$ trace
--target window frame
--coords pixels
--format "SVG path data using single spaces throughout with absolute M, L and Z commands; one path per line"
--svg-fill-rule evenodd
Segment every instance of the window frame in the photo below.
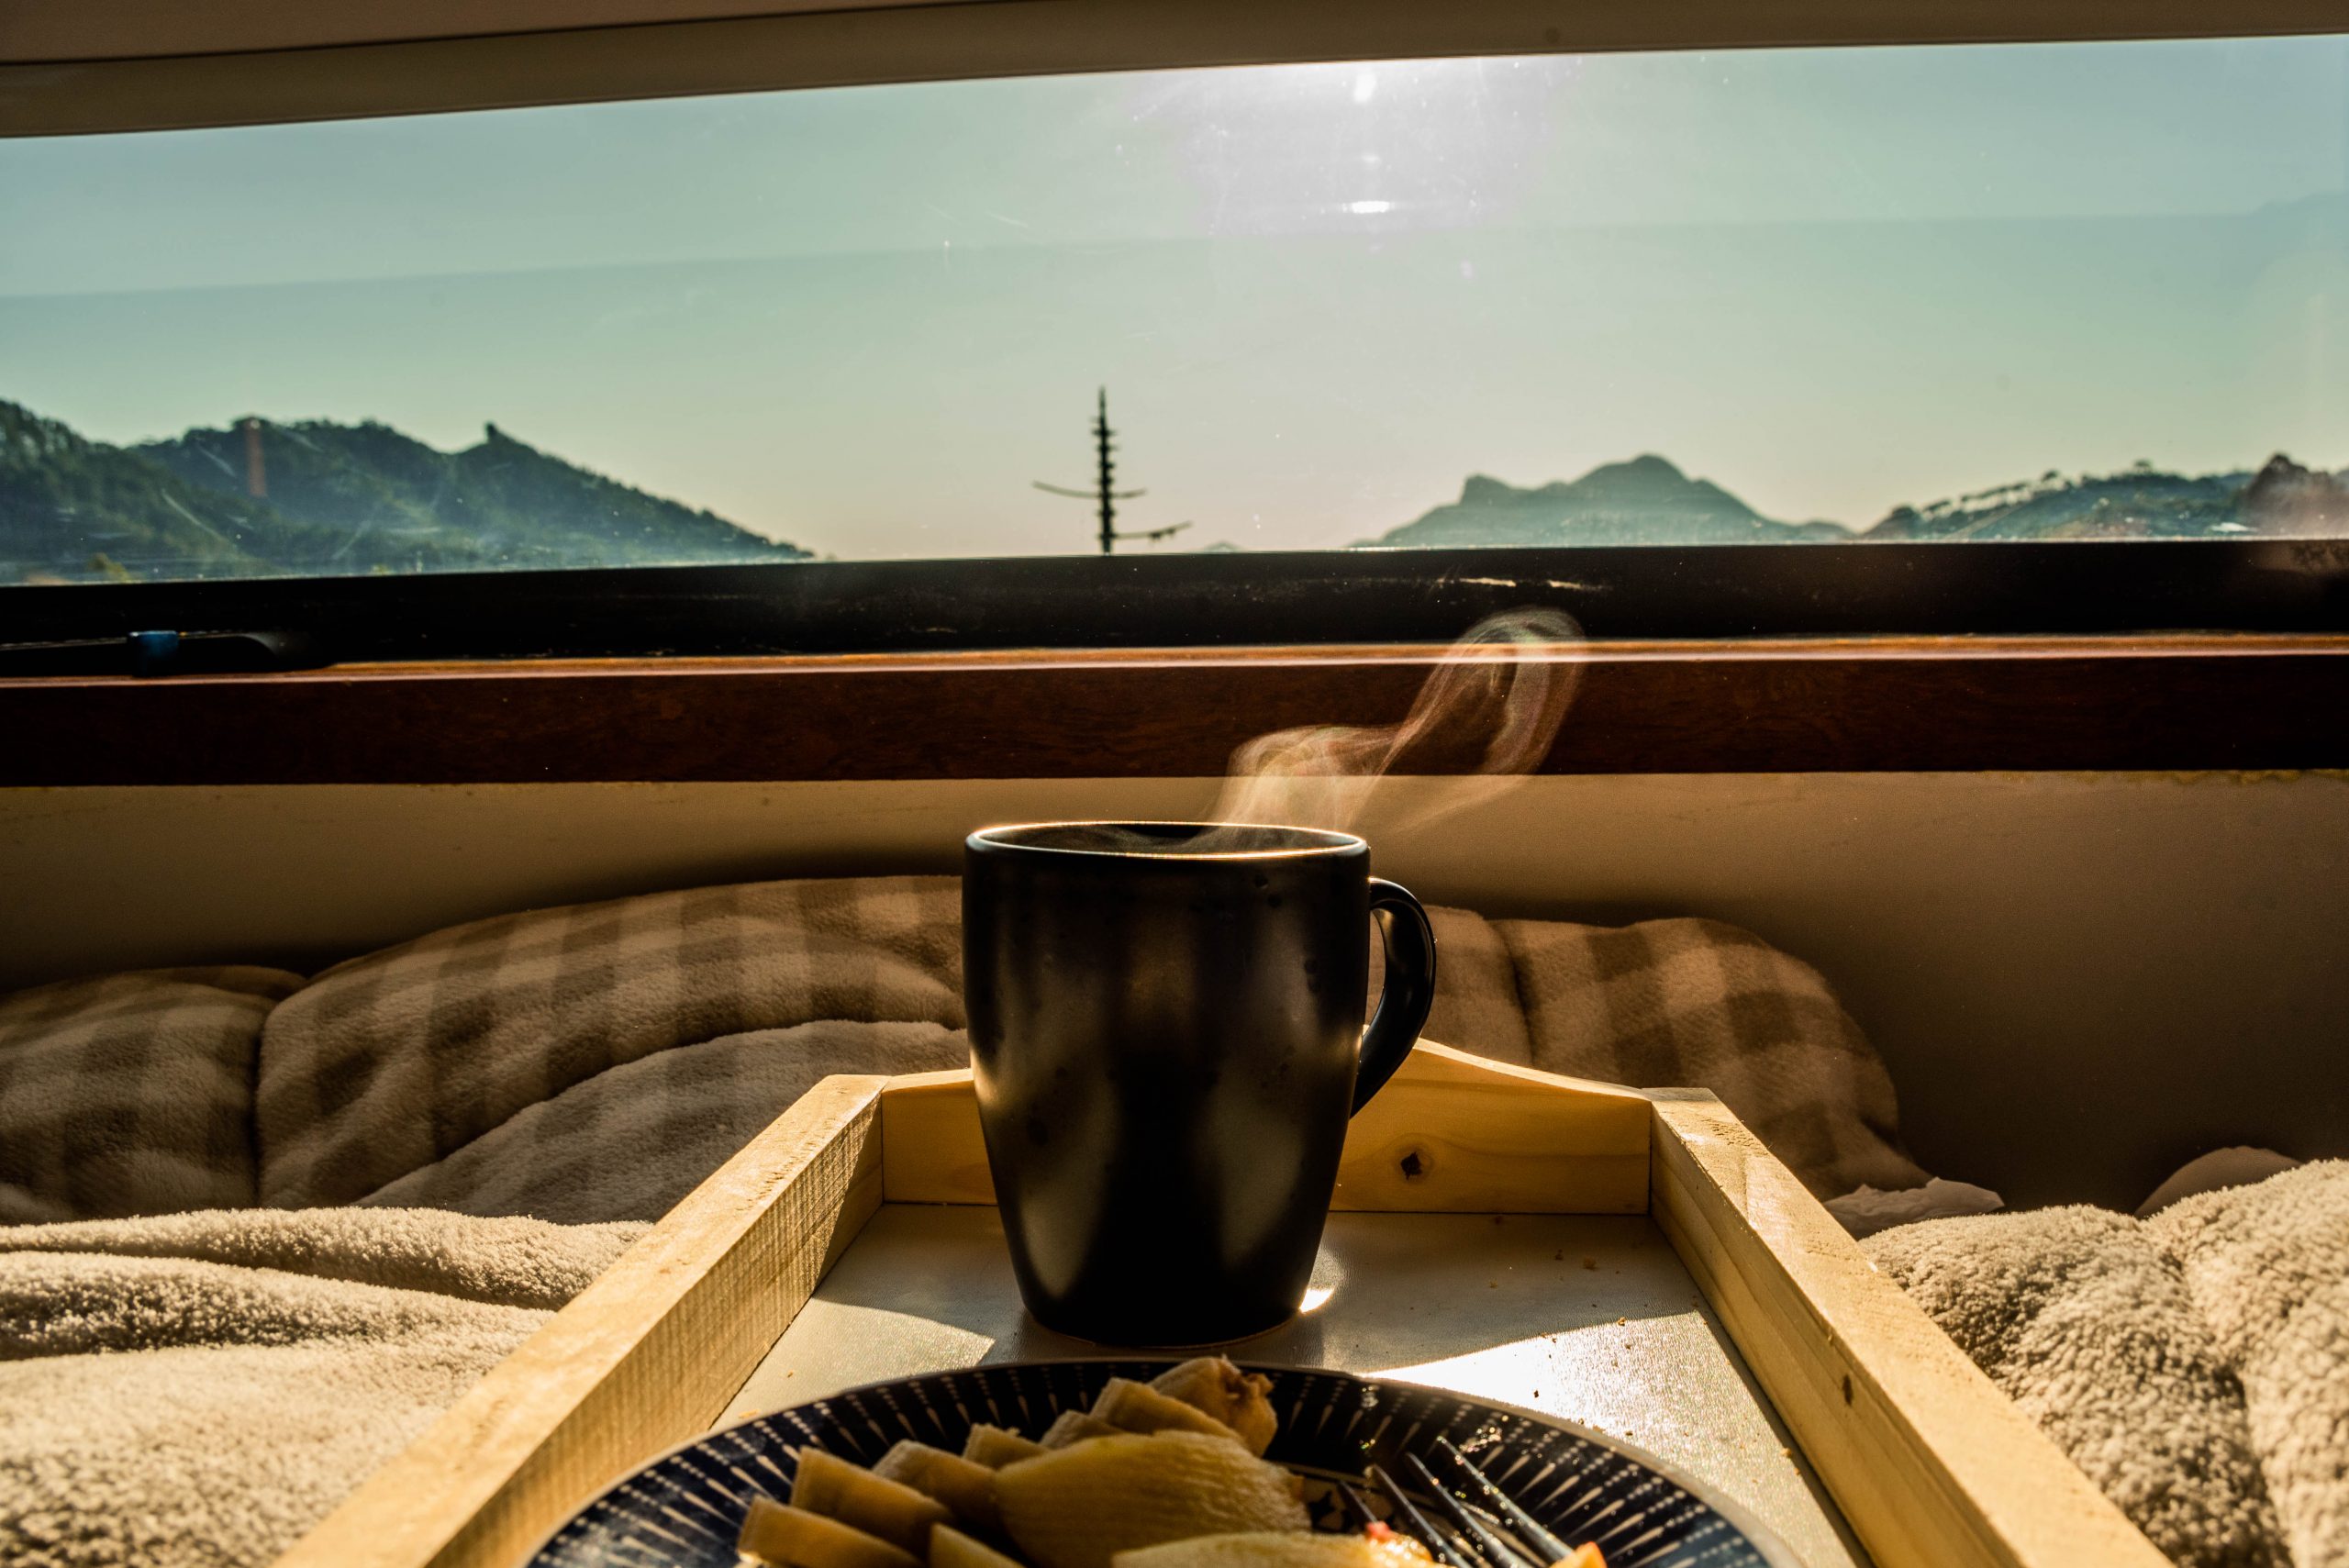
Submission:
M 2231 539 L 2132 542 L 1884 543 L 1380 550 L 772 563 L 0 587 L 0 673 L 39 673 L 43 649 L 61 671 L 129 673 L 136 635 L 255 639 L 243 668 L 410 661 L 956 652 L 984 650 L 1443 643 L 1494 612 L 1534 606 L 1565 610 L 1593 639 L 1720 639 L 1909 636 L 2065 637 L 2174 633 L 2349 633 L 2349 539 Z
M 2349 541 L 2243 538 L 2218 540 L 1510 548 L 848 562 L 0 587 L 0 673 L 295 667 L 343 662 L 944 652 L 1017 648 L 1134 648 L 1441 642 L 1497 610 L 1538 606 L 1566 610 L 1595 638 L 1696 639 L 1930 636 L 2077 637 L 2191 632 L 2349 633 Z M 2118 8 L 2088 0 L 1933 0 L 1891 8 L 1865 0 L 1709 0 L 1674 8 L 1615 0 L 1563 10 L 1542 0 L 1371 0 L 1343 7 L 1240 0 L 928 0 L 860 7 L 843 0 L 775 0 L 773 14 L 744 16 L 742 0 L 698 0 L 682 9 L 638 0 L 498 0 L 487 8 L 406 8 L 386 0 L 319 24 L 262 0 L 230 0 L 228 19 L 198 31 L 70 0 L 37 0 L 0 34 L 0 136 L 245 124 L 858 83 L 1312 61 L 1655 50 L 2330 34 L 2349 31 L 2334 0 L 2242 0 L 2222 9 L 2176 0 Z M 184 639 L 179 664 L 134 654 L 127 639 L 160 631 Z

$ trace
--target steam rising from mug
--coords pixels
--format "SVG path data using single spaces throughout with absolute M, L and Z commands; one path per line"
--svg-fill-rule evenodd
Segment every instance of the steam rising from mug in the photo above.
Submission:
M 1220 823 L 1261 823 L 1353 830 L 1383 777 L 1437 762 L 1452 782 L 1431 805 L 1385 827 L 1390 831 L 1419 826 L 1503 792 L 1542 762 L 1564 719 L 1580 681 L 1582 630 L 1572 617 L 1554 609 L 1519 609 L 1483 620 L 1444 655 L 1401 724 L 1384 727 L 1312 726 L 1268 733 L 1234 751 L 1227 781 L 1210 820 Z

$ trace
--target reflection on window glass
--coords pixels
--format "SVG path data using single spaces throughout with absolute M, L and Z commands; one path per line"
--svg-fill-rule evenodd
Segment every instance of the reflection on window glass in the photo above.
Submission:
M 83 581 L 731 561 L 1442 546 L 2172 538 L 2349 533 L 2349 41 L 2293 39 L 1623 55 L 1250 68 L 856 88 L 325 124 L 0 142 L 0 581 Z

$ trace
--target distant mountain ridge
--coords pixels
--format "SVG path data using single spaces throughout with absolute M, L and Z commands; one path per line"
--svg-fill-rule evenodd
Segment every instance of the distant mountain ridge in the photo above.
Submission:
M 125 449 L 93 440 L 16 405 L 0 401 L 0 584 L 776 562 L 808 559 L 808 551 L 758 536 L 714 514 L 638 490 L 515 439 L 492 424 L 476 446 L 444 452 L 380 423 L 242 421 Z M 1650 454 L 1596 467 L 1579 478 L 1522 489 L 1480 473 L 1466 479 L 1459 497 L 1363 545 L 1399 548 L 2314 537 L 2349 539 L 2349 473 L 2308 468 L 2279 453 L 2259 469 L 2189 477 L 2141 463 L 2115 474 L 2063 476 L 2059 473 L 1892 512 L 1864 532 L 1826 522 L 1787 523 L 1765 517 L 1727 490 Z
M 250 494 L 248 433 L 242 423 L 124 449 L 93 441 L 17 406 L 0 401 L 0 581 L 95 581 L 156 576 L 343 575 L 372 573 L 794 561 L 809 552 L 758 536 L 712 514 L 639 491 L 516 440 L 491 425 L 477 446 L 445 453 L 379 423 L 254 422 L 263 495 Z
M 2055 473 L 1919 506 L 1899 506 L 1865 531 L 1826 522 L 1790 524 L 1765 517 L 1721 487 L 1689 476 L 1659 456 L 1600 465 L 1576 480 L 1522 489 L 1482 474 L 1469 476 L 1459 498 L 1364 544 L 1377 548 L 1650 545 L 1825 542 L 1907 542 L 2349 536 L 2349 471 L 2332 474 L 2277 454 L 2260 469 L 2190 477 L 2142 464 L 2114 474 L 2067 476 Z
M 1850 540 L 1854 535 L 1839 525 L 1822 522 L 1790 524 L 1767 518 L 1717 484 L 1690 477 L 1661 456 L 1647 454 L 1625 462 L 1604 464 L 1574 481 L 1521 489 L 1480 473 L 1467 478 L 1460 497 L 1368 543 L 1384 549 L 1497 546 L 1772 543 Z
M 2349 490 L 2341 476 L 2303 466 L 2278 453 L 2258 471 L 2190 476 L 2159 471 L 2143 463 L 2113 474 L 2066 476 L 2055 473 L 1919 507 L 1899 507 L 1861 537 L 1870 542 L 2180 539 L 2242 537 L 2339 537 L 2349 533 Z

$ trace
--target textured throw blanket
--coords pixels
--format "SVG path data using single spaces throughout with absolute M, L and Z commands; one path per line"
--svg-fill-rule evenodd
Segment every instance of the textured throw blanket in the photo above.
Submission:
M 521 1218 L 483 1219 L 416 1209 L 237 1211 L 0 1229 L 0 1563 L 20 1568 L 267 1563 L 340 1502 L 354 1484 L 414 1439 L 478 1376 L 504 1358 L 647 1228 L 638 1223 L 565 1228 Z
M 2181 1201 L 2143 1220 L 2085 1207 L 1932 1221 L 1891 1229 L 1864 1243 L 1876 1265 L 1900 1283 L 2163 1551 L 2186 1568 L 2335 1568 L 2349 1563 L 2349 1162 L 2325 1162 Z
M 964 1064 L 958 881 L 927 877 L 771 883 L 714 887 L 502 917 L 447 929 L 335 967 L 276 1006 L 261 1037 L 256 1105 L 259 1201 L 290 1207 L 381 1201 L 573 1221 L 656 1218 L 826 1072 L 917 1072 Z M 1710 1088 L 1820 1195 L 1926 1180 L 1898 1145 L 1894 1089 L 1882 1062 L 1817 972 L 1744 931 L 1709 920 L 1667 918 L 1616 929 L 1541 920 L 1497 920 L 1438 907 L 1439 988 L 1425 1035 L 1499 1060 L 1618 1084 Z
M 300 975 L 246 965 L 158 971 L 68 980 L 0 997 L 0 1225 L 249 1206 L 255 1193 L 255 1152 L 250 1132 L 260 1031 L 276 1002 L 302 987 Z
M 824 1074 L 915 1072 L 963 1064 L 958 884 L 950 878 L 876 878 L 719 886 L 484 919 L 352 960 L 312 979 L 248 969 L 157 972 L 62 984 L 0 999 L 0 1223 L 262 1205 L 278 1209 L 0 1229 L 0 1562 L 90 1567 L 263 1564 L 618 1253 L 635 1222 L 657 1218 Z M 1632 1084 L 1710 1086 L 1821 1195 L 1924 1180 L 1898 1145 L 1893 1089 L 1882 1064 L 1817 973 L 1741 929 L 1688 918 L 1609 929 L 1435 910 L 1441 983 L 1427 1034 L 1505 1061 Z

